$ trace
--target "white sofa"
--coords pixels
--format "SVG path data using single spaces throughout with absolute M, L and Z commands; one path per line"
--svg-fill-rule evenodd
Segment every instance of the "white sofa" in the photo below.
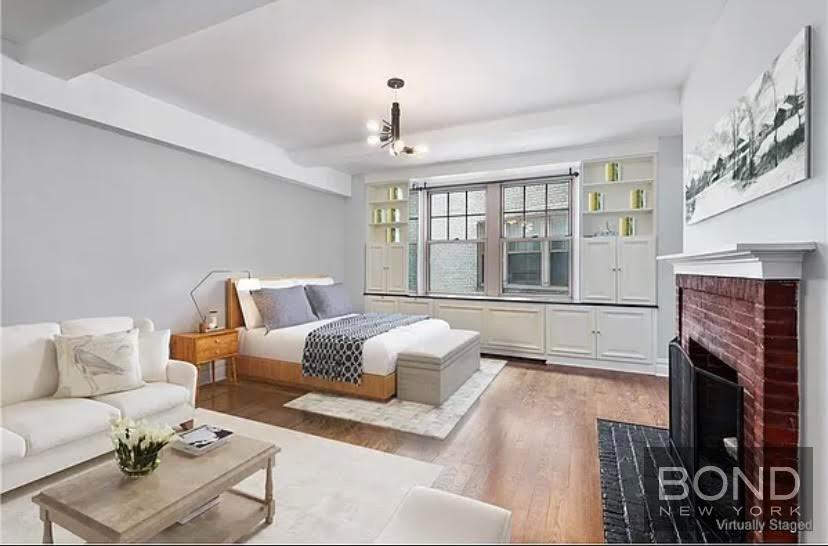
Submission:
M 91 398 L 52 398 L 58 384 L 58 372 L 53 338 L 56 334 L 77 335 L 107 333 L 137 328 L 142 331 L 151 331 L 154 325 L 148 319 L 134 320 L 129 317 L 105 317 L 66 321 L 62 323 L 43 323 L 3 327 L 0 331 L 0 405 L 0 453 L 2 457 L 2 493 L 113 450 L 108 434 L 111 420 L 122 417 L 177 426 L 192 420 L 194 414 L 197 374 L 196 368 L 191 363 L 169 360 L 166 370 L 166 382 L 152 382 L 138 389 Z

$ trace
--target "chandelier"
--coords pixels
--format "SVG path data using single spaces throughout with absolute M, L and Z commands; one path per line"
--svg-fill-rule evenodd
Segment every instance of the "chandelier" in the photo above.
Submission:
M 388 79 L 387 83 L 388 87 L 394 90 L 394 100 L 391 107 L 391 122 L 383 120 L 381 124 L 376 121 L 371 120 L 366 123 L 366 127 L 370 134 L 367 138 L 367 143 L 373 146 L 379 146 L 382 148 L 388 148 L 389 154 L 393 156 L 406 155 L 413 155 L 427 152 L 425 145 L 407 146 L 400 136 L 400 106 L 397 100 L 397 90 L 404 86 L 404 80 L 400 78 L 394 78 Z

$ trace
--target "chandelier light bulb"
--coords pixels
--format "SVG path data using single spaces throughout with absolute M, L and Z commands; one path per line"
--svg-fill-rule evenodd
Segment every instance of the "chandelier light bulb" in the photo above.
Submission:
M 378 133 L 380 130 L 380 126 L 378 122 L 374 120 L 370 120 L 366 122 L 366 127 L 368 131 L 374 133 Z
M 380 138 L 377 134 L 373 134 L 368 136 L 366 140 L 367 144 L 371 145 L 372 146 L 376 146 L 380 144 Z
M 398 154 L 403 152 L 405 148 L 405 144 L 403 140 L 399 139 L 394 142 L 392 146 L 393 146 L 394 151 Z
M 428 151 L 428 146 L 424 144 L 419 144 L 414 146 L 414 152 L 417 154 L 427 153 Z

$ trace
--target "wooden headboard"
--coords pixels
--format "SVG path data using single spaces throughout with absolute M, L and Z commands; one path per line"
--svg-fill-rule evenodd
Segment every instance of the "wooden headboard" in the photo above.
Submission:
M 236 283 L 240 278 L 230 278 L 226 280 L 225 293 L 225 308 L 226 326 L 229 330 L 245 326 L 244 320 L 239 302 Z M 255 277 L 262 281 L 272 281 L 298 279 L 331 278 L 331 275 L 323 275 L 316 274 L 312 275 L 295 275 L 285 276 Z

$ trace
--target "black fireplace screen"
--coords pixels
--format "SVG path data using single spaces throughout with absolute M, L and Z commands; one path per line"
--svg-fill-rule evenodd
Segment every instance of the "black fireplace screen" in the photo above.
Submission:
M 733 469 L 741 466 L 743 453 L 742 426 L 743 389 L 734 381 L 736 373 L 695 343 L 692 360 L 675 339 L 669 345 L 669 363 L 670 373 L 669 390 L 670 436 L 671 444 L 691 479 L 699 474 L 698 490 L 694 490 L 691 500 L 700 514 L 709 516 L 712 521 L 718 518 L 742 519 L 744 502 L 741 480 L 734 488 Z M 720 469 L 723 473 L 698 471 L 711 466 Z M 714 500 L 706 500 L 701 497 L 718 497 Z M 698 506 L 706 506 L 705 510 L 698 510 Z M 725 490 L 725 495 L 714 495 Z M 722 474 L 729 479 L 721 480 Z

